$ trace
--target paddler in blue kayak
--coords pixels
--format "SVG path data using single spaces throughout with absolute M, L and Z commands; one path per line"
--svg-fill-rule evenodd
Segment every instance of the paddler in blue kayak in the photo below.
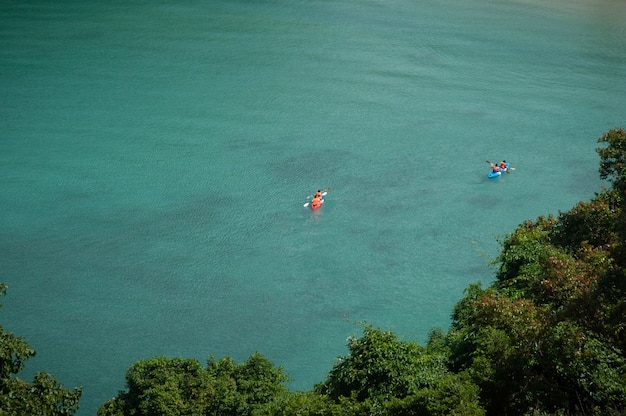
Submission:
M 489 163 L 492 169 L 492 173 L 490 173 L 490 175 L 504 172 L 508 173 L 512 171 L 516 169 L 514 167 L 510 167 L 506 160 L 502 160 L 502 161 L 496 164 L 491 162 L 488 160 L 485 161 Z M 492 175 L 495 176 L 497 175 Z

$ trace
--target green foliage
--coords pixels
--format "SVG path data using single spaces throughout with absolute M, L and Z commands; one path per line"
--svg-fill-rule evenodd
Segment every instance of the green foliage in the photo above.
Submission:
M 607 250 L 617 243 L 619 238 L 616 227 L 620 212 L 620 210 L 605 193 L 593 199 L 591 202 L 580 202 L 568 212 L 561 213 L 552 233 L 554 242 L 570 250 L 575 250 L 584 242 L 593 247 Z
M 502 252 L 496 261 L 501 264 L 497 279 L 500 281 L 512 281 L 514 286 L 515 279 L 521 274 L 530 274 L 540 272 L 535 266 L 539 260 L 544 254 L 543 252 L 549 240 L 549 232 L 555 221 L 555 219 L 551 216 L 547 218 L 543 217 L 539 217 L 537 221 L 528 220 L 522 224 L 510 235 L 508 239 L 502 242 L 503 248 Z M 538 270 L 527 270 L 531 267 Z
M 614 188 L 603 193 L 609 207 L 613 211 L 610 216 L 614 219 L 612 232 L 615 237 L 613 243 L 612 249 L 614 258 L 616 262 L 622 269 L 626 268 L 626 246 L 624 242 L 626 241 L 626 211 L 625 207 L 626 197 L 626 131 L 623 127 L 611 130 L 598 139 L 598 142 L 607 144 L 607 147 L 598 147 L 596 150 L 600 157 L 600 177 L 604 179 L 610 179 Z M 606 226 L 602 229 L 606 230 Z
M 214 357 L 209 356 L 207 371 L 213 378 L 215 387 L 218 393 L 215 402 L 211 405 L 211 409 L 220 415 L 245 415 L 250 414 L 254 408 L 270 402 L 288 391 L 284 384 L 288 379 L 281 368 L 274 368 L 272 363 L 257 352 L 253 354 L 245 361 L 239 365 L 235 364 L 231 357 L 226 357 L 216 361 Z
M 6 332 L 0 327 L 0 378 L 4 380 L 20 372 L 23 368 L 25 361 L 34 356 L 35 352 L 22 337 L 16 337 L 14 334 Z
M 593 288 L 594 283 L 597 279 L 600 263 L 605 262 L 605 257 L 597 251 L 581 249 L 582 259 L 572 255 L 565 249 L 549 243 L 544 243 L 536 255 L 526 257 L 522 264 L 517 263 L 517 273 L 514 277 L 509 276 L 505 279 L 500 276 L 493 287 L 512 298 L 529 298 L 538 304 L 548 306 L 555 311 L 565 308 L 574 300 L 586 296 Z M 520 251 L 524 249 L 510 242 L 507 249 L 502 252 L 503 269 L 507 268 L 506 263 L 509 257 L 509 250 Z M 600 254 L 596 261 L 590 264 L 590 259 L 596 254 Z
M 255 353 L 241 364 L 237 364 L 229 356 L 218 361 L 209 356 L 207 368 L 203 368 L 196 359 L 156 357 L 137 362 L 131 366 L 126 375 L 128 391 L 119 393 L 117 397 L 106 402 L 98 411 L 98 416 L 154 416 L 229 415 L 251 415 L 255 409 L 269 403 L 288 391 L 283 384 L 287 379 L 280 368 L 274 368 L 272 364 L 259 353 Z
M 576 391 L 576 397 L 571 395 L 570 400 L 579 400 L 582 404 L 591 403 L 596 406 L 603 405 L 623 408 L 626 403 L 626 383 L 623 378 L 626 373 L 626 360 L 621 351 L 583 328 L 577 326 L 575 322 L 569 320 L 560 322 L 548 330 L 545 336 L 546 344 L 546 360 L 550 365 L 550 370 L 554 379 L 559 381 L 562 386 L 569 386 L 569 391 Z
M 601 179 L 612 179 L 613 185 L 616 189 L 622 190 L 626 190 L 626 130 L 621 128 L 611 130 L 598 139 L 598 143 L 606 143 L 607 147 L 598 147 L 596 150 L 601 158 L 599 171 Z
M 23 369 L 25 361 L 35 355 L 35 351 L 31 348 L 24 339 L 7 332 L 0 325 L 0 415 L 15 416 L 31 415 L 54 416 L 60 416 L 73 415 L 78 408 L 81 389 L 77 388 L 72 391 L 64 388 L 59 384 L 55 378 L 44 372 L 37 373 L 31 383 L 22 380 L 15 376 Z M 0 284 L 0 296 L 6 295 L 7 284 Z
M 2 381 L 0 404 L 0 414 L 17 416 L 30 415 L 55 416 L 66 416 L 73 415 L 77 410 L 81 393 L 81 389 L 69 390 L 60 385 L 55 378 L 44 372 L 40 372 L 35 374 L 33 382 L 29 383 L 17 378 Z
M 340 404 L 352 403 L 351 414 L 410 415 L 448 415 L 452 414 L 483 415 L 484 412 L 478 401 L 478 388 L 466 375 L 448 373 L 447 366 L 449 349 L 445 344 L 445 338 L 442 331 L 436 330 L 431 332 L 428 348 L 421 347 L 416 342 L 399 341 L 393 333 L 365 325 L 363 337 L 348 339 L 349 356 L 341 358 L 331 371 L 326 382 L 315 387 L 316 391 L 333 399 Z
M 451 353 L 446 343 L 446 334 L 443 329 L 439 327 L 434 327 L 429 333 L 428 339 L 426 347 L 430 353 L 438 353 L 443 354 L 447 356 Z
M 151 416 L 162 415 L 192 415 L 197 414 L 203 410 L 205 405 L 215 395 L 212 391 L 208 376 L 197 360 L 176 358 L 170 360 L 164 357 L 155 357 L 148 360 L 137 362 L 131 366 L 126 375 L 127 384 L 129 389 L 128 393 L 121 393 L 119 398 L 110 400 L 99 413 L 104 415 L 111 414 L 132 414 L 127 410 L 132 408 L 139 415 Z
M 336 399 L 340 397 L 353 397 L 360 401 L 369 398 L 381 398 L 394 397 L 403 398 L 416 389 L 425 386 L 431 385 L 437 377 L 445 373 L 445 365 L 442 355 L 428 355 L 425 350 L 416 343 L 399 341 L 393 333 L 382 331 L 366 325 L 363 337 L 357 339 L 352 337 L 348 339 L 349 356 L 340 359 L 331 371 L 326 382 L 318 387 L 320 391 L 332 398 Z
M 481 416 L 485 415 L 485 411 L 479 402 L 479 388 L 465 373 L 458 374 L 447 374 L 439 379 L 435 386 L 423 388 L 403 399 L 394 398 L 385 404 L 386 414 L 396 416 L 432 416 L 436 415 Z
M 275 399 L 255 409 L 253 413 L 254 416 L 342 416 L 357 415 L 358 404 L 354 403 L 344 406 L 335 402 L 326 396 L 318 394 L 312 391 L 305 392 L 296 392 L 278 395 Z
M 493 289 L 481 290 L 474 289 L 457 307 L 455 311 L 456 320 L 448 334 L 452 352 L 450 363 L 455 370 L 461 372 L 465 371 L 481 389 L 481 400 L 489 414 L 503 414 L 517 411 L 541 400 L 543 377 L 541 373 L 539 360 L 543 345 L 541 338 L 542 333 L 551 323 L 550 316 L 544 308 L 538 307 L 526 299 L 512 299 L 507 296 L 501 295 Z

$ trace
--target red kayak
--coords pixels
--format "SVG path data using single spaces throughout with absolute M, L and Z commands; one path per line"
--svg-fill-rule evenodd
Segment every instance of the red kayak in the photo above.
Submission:
M 327 191 L 324 191 L 321 198 L 317 199 L 315 198 L 310 202 L 305 203 L 303 206 L 306 207 L 310 206 L 312 210 L 316 210 L 320 208 L 324 203 L 325 199 L 326 194 L 327 196 Z
M 313 200 L 310 205 L 312 210 L 314 210 L 318 209 L 323 205 L 324 201 L 324 197 L 321 198 Z

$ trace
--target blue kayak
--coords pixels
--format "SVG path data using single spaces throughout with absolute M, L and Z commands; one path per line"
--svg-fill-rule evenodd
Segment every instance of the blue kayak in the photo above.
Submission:
M 491 178 L 496 178 L 502 175 L 502 173 L 503 173 L 507 172 L 509 165 L 509 163 L 506 163 L 505 168 L 497 172 L 490 171 L 488 174 L 488 177 Z

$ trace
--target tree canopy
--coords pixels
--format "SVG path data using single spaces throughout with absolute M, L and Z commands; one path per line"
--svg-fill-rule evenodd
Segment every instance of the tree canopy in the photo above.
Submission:
M 236 364 L 230 356 L 217 360 L 211 355 L 205 368 L 195 359 L 169 358 L 160 356 L 134 363 L 127 372 L 126 377 L 128 391 L 120 393 L 100 407 L 97 416 L 122 416 L 126 415 L 147 416 L 167 415 L 172 416 L 213 415 L 233 416 L 250 415 L 257 409 L 288 392 L 284 384 L 288 379 L 281 368 L 277 368 L 260 354 L 255 353 L 242 363 Z

